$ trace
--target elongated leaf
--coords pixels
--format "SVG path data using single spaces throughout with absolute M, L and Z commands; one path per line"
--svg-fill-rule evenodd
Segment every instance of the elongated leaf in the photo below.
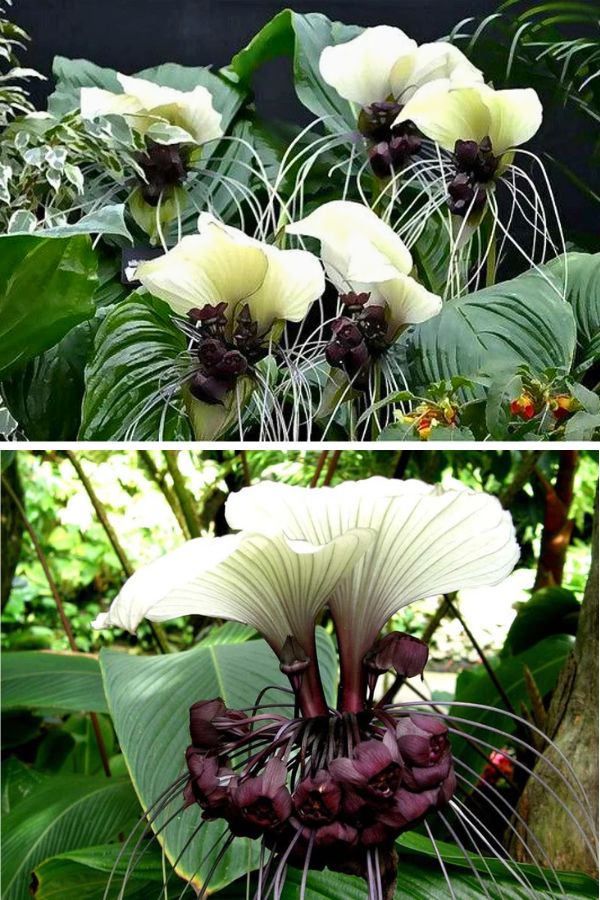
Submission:
M 94 311 L 92 300 L 97 281 L 96 275 L 97 265 L 89 237 L 51 238 L 34 235 L 0 235 L 0 377 L 4 377 L 46 349 L 53 346 L 75 325 L 91 317 Z
M 493 683 L 482 665 L 473 669 L 462 672 L 457 679 L 455 700 L 464 703 L 471 703 L 491 706 L 488 710 L 453 705 L 448 714 L 457 720 L 450 725 L 500 750 L 515 731 L 515 721 L 501 712 L 506 708 Z M 529 669 L 542 696 L 554 687 L 559 673 L 572 646 L 572 639 L 564 635 L 545 638 L 524 652 L 502 660 L 494 669 L 496 677 L 506 693 L 514 709 L 519 713 L 522 703 L 529 709 L 532 705 L 525 683 L 525 666 Z M 455 757 L 479 772 L 484 768 L 485 760 L 475 748 L 459 735 L 452 735 L 452 746 Z M 508 733 L 507 738 L 479 726 L 489 726 Z M 486 758 L 492 750 L 482 743 L 478 745 Z M 461 719 L 471 720 L 479 725 L 462 724 Z M 470 779 L 470 774 L 464 771 L 464 775 Z
M 521 653 L 544 637 L 554 634 L 576 635 L 580 604 L 572 592 L 559 586 L 553 586 L 536 591 L 527 602 L 518 604 L 517 614 L 511 625 L 505 640 L 502 655 L 513 655 Z
M 119 860 L 120 845 L 111 844 L 91 847 L 60 854 L 42 862 L 34 869 L 34 896 L 38 900 L 102 900 L 113 868 L 115 872 L 111 897 L 115 896 L 128 864 L 127 853 L 122 854 Z M 145 849 L 133 871 L 128 878 L 127 886 L 122 896 L 128 900 L 151 900 L 159 895 L 163 878 L 161 853 L 153 846 Z M 171 884 L 170 888 L 175 892 L 177 884 Z
M 81 440 L 168 439 L 190 439 L 190 433 L 180 394 L 181 366 L 174 365 L 186 347 L 184 335 L 174 326 L 168 306 L 144 292 L 134 292 L 127 300 L 111 308 L 96 335 L 93 355 L 85 373 L 86 385 L 82 411 Z
M 159 657 L 136 657 L 121 653 L 101 652 L 101 662 L 106 692 L 116 731 L 137 793 L 144 808 L 149 807 L 183 771 L 185 747 L 189 744 L 188 709 L 195 701 L 221 696 L 228 706 L 235 708 L 252 707 L 260 691 L 269 684 L 283 686 L 286 682 L 279 671 L 276 657 L 262 640 L 253 640 L 239 644 L 209 644 L 182 653 Z M 210 860 L 199 866 L 202 858 L 223 830 L 222 822 L 209 823 L 195 836 L 195 831 L 200 823 L 199 810 L 195 807 L 187 810 L 163 830 L 160 840 L 171 863 L 181 854 L 176 870 L 183 878 L 193 878 L 195 885 L 202 884 L 210 869 Z M 211 890 L 216 890 L 240 876 L 257 863 L 256 846 L 245 840 L 238 840 L 226 854 L 211 880 Z M 319 635 L 319 659 L 328 694 L 332 694 L 336 672 L 336 663 L 331 640 L 322 630 Z M 289 702 L 289 696 L 273 690 L 264 702 Z M 173 802 L 170 812 L 175 812 L 179 798 Z M 160 761 L 149 765 L 149 759 Z
M 570 369 L 574 356 L 576 335 L 574 317 L 570 304 L 562 300 L 552 288 L 552 283 L 559 289 L 558 279 L 531 272 L 509 281 L 445 303 L 440 314 L 415 328 L 409 341 L 408 352 L 415 384 L 420 387 L 458 375 L 471 377 L 525 364 L 535 373 L 551 367 Z
M 77 712 L 82 711 L 108 712 L 98 660 L 90 656 L 65 652 L 20 651 L 12 653 L 7 651 L 3 654 L 2 677 L 2 709 L 35 708 L 54 709 Z
M 230 70 L 242 84 L 249 85 L 257 68 L 267 61 L 277 56 L 294 54 L 294 74 L 296 93 L 303 104 L 317 116 L 325 116 L 324 126 L 331 131 L 356 131 L 356 119 L 349 103 L 338 95 L 336 91 L 324 82 L 319 72 L 319 58 L 325 46 L 346 42 L 364 30 L 358 26 L 348 26 L 338 22 L 332 22 L 325 16 L 319 13 L 300 14 L 286 9 L 277 14 L 253 39 L 248 46 L 233 57 Z
M 64 777 L 56 776 L 49 779 L 5 817 L 2 863 L 3 900 L 29 900 L 30 873 L 39 862 L 57 853 L 116 840 L 119 834 L 128 832 L 139 814 L 137 799 L 128 780 L 78 776 Z

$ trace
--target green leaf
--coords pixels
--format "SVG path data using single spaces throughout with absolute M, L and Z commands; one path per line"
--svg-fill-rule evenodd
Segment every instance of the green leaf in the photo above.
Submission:
M 126 237 L 131 243 L 133 239 L 125 223 L 125 206 L 121 204 L 109 204 L 85 215 L 75 223 L 53 227 L 37 233 L 44 236 L 63 237 L 68 237 L 72 235 L 105 234 Z
M 3 653 L 2 680 L 2 709 L 54 709 L 77 712 L 84 711 L 108 712 L 98 660 L 88 655 L 63 652 L 20 651 Z
M 18 422 L 20 428 L 29 440 L 76 440 L 81 420 L 81 406 L 84 390 L 84 369 L 93 345 L 93 339 L 98 323 L 94 318 L 76 325 L 57 344 L 27 363 L 24 367 L 5 380 L 2 385 L 2 391 L 7 407 Z
M 580 605 L 573 592 L 557 586 L 537 590 L 528 601 L 518 605 L 517 614 L 511 625 L 505 640 L 502 655 L 513 655 L 521 653 L 537 643 L 540 639 L 557 634 L 576 635 Z
M 415 328 L 410 337 L 407 351 L 416 385 L 423 387 L 459 375 L 471 377 L 494 370 L 508 369 L 526 363 L 535 374 L 552 367 L 570 369 L 575 349 L 575 324 L 571 306 L 562 300 L 548 283 L 548 278 L 560 289 L 557 280 L 530 272 L 512 280 L 445 303 L 440 314 Z M 465 392 L 469 398 L 472 392 Z
M 145 292 L 136 291 L 125 301 L 111 308 L 96 334 L 93 355 L 86 370 L 80 440 L 100 440 L 149 439 L 184 440 L 190 438 L 190 428 L 184 413 L 179 385 L 182 375 L 182 365 L 177 365 L 180 355 L 187 351 L 183 333 L 173 324 L 169 306 Z M 165 388 L 172 389 L 171 404 L 165 398 Z
M 102 651 L 100 658 L 108 701 L 118 738 L 142 806 L 147 809 L 182 772 L 185 749 L 189 743 L 188 724 L 188 709 L 195 701 L 221 696 L 229 707 L 240 708 L 252 706 L 261 690 L 268 685 L 285 685 L 286 681 L 279 671 L 277 659 L 263 640 L 254 640 L 239 644 L 201 644 L 191 650 L 159 657 L 142 657 Z M 195 838 L 194 831 L 200 823 L 200 811 L 195 807 L 188 809 L 165 828 L 159 838 L 171 863 L 177 858 L 187 840 L 192 839 L 190 846 L 183 852 L 175 870 L 185 879 L 193 876 L 195 885 L 201 883 L 210 869 L 210 860 L 197 869 L 203 856 L 223 830 L 222 822 L 208 823 Z M 227 853 L 211 880 L 211 891 L 217 890 L 243 874 L 257 863 L 257 846 L 239 839 Z M 332 640 L 319 628 L 318 643 L 320 665 L 328 697 L 332 699 L 337 665 Z M 288 702 L 288 695 L 273 691 L 266 702 Z M 160 764 L 148 765 L 148 759 L 159 760 Z
M 110 844 L 86 848 L 57 855 L 40 863 L 34 870 L 34 897 L 38 900 L 102 900 L 113 866 L 115 874 L 112 884 L 116 886 L 124 876 L 129 859 L 126 852 L 118 859 L 121 846 Z M 162 855 L 152 846 L 144 849 L 133 871 L 129 874 L 127 886 L 122 896 L 128 900 L 148 900 L 159 895 L 157 884 L 163 882 Z M 171 886 L 176 891 L 176 885 Z
M 551 273 L 559 280 L 563 278 L 565 261 L 567 266 L 567 299 L 572 306 L 577 328 L 577 361 L 585 371 L 593 362 L 600 360 L 600 253 L 593 254 L 577 253 L 573 252 L 554 260 L 545 267 L 546 271 Z
M 452 727 L 458 727 L 467 734 L 500 749 L 514 731 L 514 720 L 500 712 L 506 708 L 494 684 L 482 665 L 462 672 L 457 679 L 455 697 L 456 701 L 492 706 L 491 710 L 452 706 L 448 714 L 459 721 L 452 722 Z M 559 673 L 572 646 L 572 639 L 564 635 L 545 638 L 538 642 L 523 653 L 503 659 L 494 666 L 494 672 L 515 710 L 520 711 L 522 703 L 529 709 L 531 703 L 524 676 L 525 666 L 530 670 L 542 696 L 554 688 Z M 482 771 L 486 761 L 465 739 L 457 735 L 452 735 L 453 754 L 464 763 L 469 765 L 478 772 Z M 506 738 L 480 727 L 460 723 L 460 718 L 472 720 L 480 724 L 501 729 L 510 735 Z M 480 749 L 486 758 L 491 749 L 481 744 Z
M 487 394 L 485 412 L 486 426 L 491 437 L 495 439 L 506 439 L 508 435 L 508 426 L 511 420 L 510 403 L 522 393 L 522 379 L 514 367 L 494 373 L 490 381 Z
M 43 783 L 47 777 L 42 773 L 37 771 L 13 755 L 2 761 L 1 768 L 1 800 L 2 816 L 6 815 L 16 806 Z
M 0 239 L 0 377 L 4 377 L 43 351 L 53 346 L 75 325 L 91 317 L 95 311 L 92 299 L 97 282 L 97 263 L 89 237 L 51 238 L 34 235 L 3 235 Z
M 327 46 L 346 42 L 362 32 L 362 27 L 345 25 L 338 22 L 332 22 L 325 16 L 319 13 L 300 14 L 287 9 L 280 12 L 258 32 L 249 45 L 233 57 L 229 70 L 243 85 L 250 86 L 255 71 L 264 63 L 280 55 L 293 55 L 295 88 L 300 101 L 317 116 L 325 116 L 324 126 L 331 131 L 347 130 L 352 132 L 356 131 L 356 116 L 348 102 L 339 96 L 335 90 L 324 82 L 319 72 L 319 61 L 322 50 Z
M 52 776 L 5 817 L 2 863 L 3 900 L 29 900 L 30 873 L 39 862 L 57 853 L 116 840 L 119 834 L 128 832 L 139 815 L 139 805 L 128 780 L 78 776 Z
M 567 422 L 565 427 L 564 438 L 565 441 L 591 441 L 596 439 L 600 430 L 600 415 L 583 411 L 579 411 L 572 416 Z

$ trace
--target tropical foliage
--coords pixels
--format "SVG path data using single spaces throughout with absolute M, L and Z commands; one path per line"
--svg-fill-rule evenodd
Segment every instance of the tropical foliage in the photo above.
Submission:
M 166 64 L 128 76 L 84 60 L 56 57 L 47 111 L 31 112 L 22 88 L 2 88 L 1 111 L 7 123 L 0 143 L 0 214 L 6 233 L 0 237 L 0 366 L 3 434 L 12 437 L 91 440 L 212 438 L 437 440 L 508 439 L 591 440 L 599 428 L 598 367 L 600 320 L 600 260 L 596 236 L 561 226 L 559 185 L 593 208 L 598 196 L 562 135 L 565 122 L 575 129 L 583 154 L 598 155 L 592 138 L 599 115 L 597 19 L 588 4 L 568 1 L 531 7 L 510 0 L 492 17 L 460 23 L 446 39 L 419 45 L 395 26 L 366 29 L 284 9 L 220 70 Z M 252 91 L 256 72 L 279 54 L 291 57 L 297 98 L 314 119 L 307 127 L 264 121 Z M 3 19 L 3 52 L 11 69 L 2 85 L 35 73 L 15 67 L 15 49 L 24 36 Z
M 142 624 L 135 636 L 115 629 L 95 631 L 90 627 L 136 569 L 190 539 L 226 540 L 225 502 L 247 484 L 269 489 L 269 480 L 310 490 L 308 484 L 342 484 L 374 476 L 390 478 L 402 491 L 405 478 L 465 487 L 495 495 L 514 522 L 521 555 L 517 572 L 498 587 L 442 596 L 407 606 L 386 626 L 429 641 L 432 654 L 423 685 L 411 679 L 418 693 L 433 688 L 433 703 L 453 716 L 452 751 L 467 779 L 459 792 L 464 818 L 446 809 L 401 834 L 396 845 L 401 873 L 397 897 L 492 897 L 597 896 L 585 845 L 594 837 L 585 802 L 559 756 L 559 775 L 541 761 L 534 769 L 547 794 L 566 776 L 572 788 L 557 798 L 555 811 L 577 812 L 574 841 L 562 840 L 558 853 L 536 827 L 523 799 L 532 779 L 527 777 L 552 732 L 552 710 L 572 681 L 575 658 L 590 702 L 598 649 L 588 670 L 581 657 L 584 620 L 597 601 L 586 587 L 598 466 L 595 453 L 582 451 L 407 451 L 290 452 L 98 451 L 56 453 L 2 452 L 3 733 L 4 891 L 11 898 L 81 895 L 88 898 L 185 896 L 187 880 L 229 898 L 255 892 L 256 842 L 237 838 L 216 864 L 212 847 L 223 829 L 216 820 L 195 835 L 200 819 L 198 806 L 177 814 L 168 826 L 159 799 L 172 784 L 177 812 L 187 743 L 188 706 L 218 696 L 232 709 L 252 708 L 266 685 L 286 685 L 275 656 L 251 627 L 198 615 Z M 327 870 L 305 874 L 290 866 L 282 896 L 364 896 L 364 881 Z M 321 617 L 316 639 L 326 700 L 333 704 L 338 675 L 333 623 L 328 613 Z M 593 699 L 584 718 L 592 728 L 582 752 L 594 757 Z M 488 622 L 506 621 L 487 634 L 481 610 L 496 608 Z M 226 511 L 230 522 L 245 515 L 240 499 Z M 521 841 L 509 827 L 515 809 L 522 818 Z M 459 676 L 436 688 L 436 673 L 450 670 Z M 148 808 L 159 841 L 139 816 Z M 387 675 L 383 689 L 395 692 L 400 684 Z M 419 699 L 404 685 L 400 701 Z

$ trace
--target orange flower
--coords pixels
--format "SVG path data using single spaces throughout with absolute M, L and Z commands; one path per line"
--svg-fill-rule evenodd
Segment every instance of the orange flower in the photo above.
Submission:
M 524 391 L 519 397 L 511 402 L 510 407 L 511 414 L 519 417 L 525 420 L 530 420 L 535 414 L 535 407 L 533 399 L 528 392 Z

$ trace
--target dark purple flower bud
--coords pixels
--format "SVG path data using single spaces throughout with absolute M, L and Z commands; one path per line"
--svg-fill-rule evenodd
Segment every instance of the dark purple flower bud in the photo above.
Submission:
M 333 367 L 342 367 L 348 351 L 347 347 L 336 341 L 332 341 L 325 347 L 325 357 L 328 364 Z
M 200 341 L 197 348 L 197 355 L 200 362 L 206 367 L 211 368 L 223 358 L 227 351 L 225 344 L 220 340 L 211 338 L 207 338 Z
M 384 336 L 387 330 L 386 311 L 386 307 L 378 304 L 372 304 L 365 307 L 359 316 L 357 321 L 361 331 L 366 341 L 377 341 Z
M 141 182 L 141 191 L 144 201 L 153 206 L 157 205 L 161 194 L 165 189 L 179 185 L 184 181 L 187 170 L 187 165 L 183 148 L 178 144 L 164 145 L 149 140 L 146 152 L 137 154 L 137 161 L 144 173 L 145 180 Z
M 394 101 L 383 101 L 373 103 L 362 108 L 358 120 L 358 129 L 363 136 L 368 138 L 374 142 L 387 141 L 391 134 L 392 123 L 401 111 L 402 106 Z
M 422 674 L 427 661 L 429 652 L 427 644 L 412 635 L 400 632 L 392 632 L 377 641 L 365 657 L 364 663 L 368 671 L 369 682 L 372 690 L 379 675 L 393 668 L 400 675 L 408 678 Z
M 242 375 L 247 371 L 248 365 L 247 360 L 239 350 L 228 350 L 214 366 L 215 372 L 220 375 L 234 379 Z
M 379 815 L 379 820 L 384 824 L 394 829 L 402 829 L 414 823 L 424 815 L 433 804 L 436 795 L 429 792 L 415 793 L 401 787 L 395 794 L 391 805 L 382 810 Z
M 326 770 L 319 770 L 315 776 L 306 778 L 299 783 L 293 796 L 294 807 L 300 820 L 306 824 L 321 825 L 333 822 L 340 810 L 342 794 L 339 785 Z
M 234 791 L 232 799 L 245 820 L 261 829 L 269 830 L 281 825 L 290 817 L 292 810 L 292 801 L 291 796 L 286 786 L 287 770 L 282 760 L 277 758 L 271 758 L 266 765 L 261 775 L 254 777 L 248 777 L 241 779 Z
M 363 336 L 360 330 L 351 319 L 341 316 L 332 323 L 331 329 L 335 339 L 349 347 L 357 347 L 363 340 Z
M 222 404 L 224 398 L 232 386 L 231 381 L 211 375 L 205 375 L 200 372 L 196 372 L 190 382 L 189 387 L 191 394 L 197 399 L 210 405 L 215 405 Z
M 457 780 L 454 768 L 452 766 L 447 776 L 439 787 L 436 805 L 440 807 L 448 803 L 456 791 L 457 785 Z
M 421 767 L 416 765 L 405 769 L 403 777 L 404 784 L 412 791 L 423 791 L 438 786 L 449 774 L 452 768 L 453 761 L 450 749 L 447 749 L 435 763 Z
M 422 715 L 412 713 L 398 721 L 396 733 L 398 747 L 403 758 L 408 762 L 419 767 L 432 766 L 438 763 L 449 748 L 448 731 L 444 722 L 434 716 Z
M 299 642 L 295 637 L 288 635 L 280 653 L 280 670 L 289 677 L 293 687 L 297 692 L 300 688 L 303 674 L 309 666 L 311 660 Z
M 334 821 L 317 829 L 315 836 L 315 843 L 317 847 L 324 847 L 333 848 L 337 845 L 353 846 L 357 841 L 358 834 L 356 829 L 348 824 L 337 821 Z
M 469 141 L 457 140 L 455 144 L 454 155 L 459 170 L 464 171 L 471 171 L 477 160 L 479 153 L 479 145 L 476 141 L 470 140 Z
M 214 323 L 221 325 L 227 324 L 227 320 L 225 316 L 225 310 L 228 308 L 226 303 L 208 303 L 200 309 L 197 306 L 190 310 L 188 314 L 192 322 L 200 322 L 206 325 Z
M 402 761 L 394 736 L 387 731 L 383 741 L 371 740 L 359 743 L 355 749 L 352 759 L 340 758 L 333 760 L 329 765 L 329 772 L 340 782 L 350 784 L 377 800 L 388 800 L 396 793 L 402 777 Z
M 364 340 L 361 344 L 349 350 L 346 356 L 346 363 L 349 375 L 353 375 L 370 361 L 370 356 L 368 348 Z
M 373 172 L 378 178 L 383 179 L 389 178 L 393 174 L 394 166 L 394 158 L 391 151 L 390 145 L 385 141 L 381 141 L 368 149 L 369 161 Z
M 213 723 L 215 718 L 224 714 L 227 709 L 221 697 L 210 700 L 197 702 L 190 707 L 189 714 L 191 740 L 194 747 L 208 750 L 216 748 L 222 736 Z
M 197 803 L 211 816 L 222 815 L 229 802 L 229 785 L 233 776 L 232 770 L 228 767 L 220 767 L 216 757 L 210 757 L 198 752 L 195 747 L 189 747 L 186 752 L 186 760 L 191 779 L 186 786 L 184 793 L 186 804 Z

